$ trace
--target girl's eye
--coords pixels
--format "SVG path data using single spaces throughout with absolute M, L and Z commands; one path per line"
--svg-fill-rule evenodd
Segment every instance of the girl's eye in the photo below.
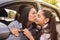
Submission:
M 40 17 L 40 15 L 36 15 L 38 16 L 39 19 Z

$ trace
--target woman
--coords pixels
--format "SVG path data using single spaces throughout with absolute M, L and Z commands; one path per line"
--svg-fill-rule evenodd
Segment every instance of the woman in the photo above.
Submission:
M 31 29 L 33 27 L 30 27 L 32 23 L 36 22 L 35 21 L 36 10 L 37 9 L 32 6 L 30 6 L 24 5 L 20 7 L 19 10 L 18 14 L 16 16 L 16 21 L 13 21 L 13 22 L 8 25 L 10 26 L 8 26 L 12 34 L 11 38 L 12 36 L 12 38 L 9 39 L 14 40 L 28 40 L 26 37 L 27 36 L 28 37 L 26 34 L 28 31 L 29 30 L 24 28 L 28 28 Z M 28 35 L 31 35 L 29 38 L 32 39 L 34 38 L 32 36 L 30 32 L 29 31 L 30 34 Z M 19 33 L 21 31 L 22 32 L 21 29 L 25 32 L 22 33 Z M 27 31 L 26 33 L 25 31 L 26 29 Z M 34 24 L 34 25 L 35 25 L 36 24 Z M 13 36 L 13 34 L 14 34 L 14 35 Z M 17 36 L 17 37 L 16 38 L 16 36 Z M 24 30 L 23 30 L 23 29 L 24 29 Z M 26 35 L 26 36 L 25 36 L 25 35 Z
M 40 25 L 41 29 L 39 30 L 41 30 L 39 34 L 37 36 L 37 40 L 57 40 L 57 34 L 56 30 L 55 17 L 51 14 L 53 13 L 47 10 L 39 10 L 36 17 L 36 24 Z
M 36 33 L 34 34 L 33 31 L 35 32 L 35 25 L 34 22 L 35 22 L 36 10 L 31 6 L 31 7 L 28 6 L 24 8 L 24 7 L 22 11 L 21 10 L 19 12 L 21 16 L 20 16 L 20 21 L 21 22 L 24 30 L 23 31 L 24 31 L 23 33 L 25 33 L 23 34 L 23 37 L 21 37 L 21 40 L 28 40 L 28 39 L 32 39 L 33 40 L 33 37 L 31 35 L 32 34 L 34 37 L 37 37 L 35 36 L 36 35 Z M 28 34 L 27 36 L 26 34 Z M 23 20 L 23 19 L 25 19 Z M 25 29 L 25 28 L 27 28 Z M 28 31 L 28 30 L 30 30 Z M 31 31 L 29 32 L 29 31 Z M 24 14 L 23 14 L 24 13 Z M 32 26 L 33 26 L 33 27 Z M 34 29 L 34 30 L 33 30 Z M 31 33 L 30 32 L 31 32 Z M 30 33 L 30 34 L 29 34 Z M 25 35 L 24 35 L 25 34 Z M 29 36 L 28 36 L 29 35 Z

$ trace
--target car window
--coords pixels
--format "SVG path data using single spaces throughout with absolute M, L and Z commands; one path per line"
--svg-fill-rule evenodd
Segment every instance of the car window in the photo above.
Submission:
M 37 6 L 38 5 L 34 2 L 18 2 L 20 3 L 16 2 L 18 3 L 14 3 L 2 6 L 1 9 L 3 9 L 7 12 L 8 16 L 6 17 L 0 17 L 0 20 L 4 20 L 3 21 L 5 24 L 9 24 L 10 22 L 15 20 L 15 17 L 18 12 L 20 6 L 25 5 L 29 5 L 33 6 L 38 9 Z M 6 23 L 7 20 L 8 23 Z M 3 5 L 3 4 L 2 3 L 2 5 Z M 2 22 L 2 21 L 1 21 L 1 22 Z
M 5 8 L 6 11 L 8 15 L 9 16 L 5 17 L 6 22 L 7 21 L 13 21 L 15 18 L 15 16 L 17 12 L 15 10 L 7 9 Z
M 55 17 L 56 22 L 58 22 L 59 24 L 60 20 L 57 13 L 56 12 L 56 11 L 51 8 L 47 6 L 42 6 L 41 4 L 43 10 L 44 9 L 51 11 L 52 13 Z

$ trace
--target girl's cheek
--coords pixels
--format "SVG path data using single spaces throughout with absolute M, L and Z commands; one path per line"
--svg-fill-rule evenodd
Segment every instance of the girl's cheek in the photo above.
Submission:
M 38 18 L 37 20 L 38 24 L 40 21 Z
M 36 17 L 35 22 L 37 25 L 38 23 L 38 19 Z

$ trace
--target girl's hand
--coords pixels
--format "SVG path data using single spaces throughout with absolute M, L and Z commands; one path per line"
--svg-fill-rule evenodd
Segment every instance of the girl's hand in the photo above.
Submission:
M 22 31 L 24 31 L 24 33 L 30 40 L 34 40 L 34 39 L 30 31 L 26 28 Z
M 16 35 L 14 36 L 19 36 L 19 32 L 22 31 L 16 28 L 11 28 L 10 30 L 12 34 Z

